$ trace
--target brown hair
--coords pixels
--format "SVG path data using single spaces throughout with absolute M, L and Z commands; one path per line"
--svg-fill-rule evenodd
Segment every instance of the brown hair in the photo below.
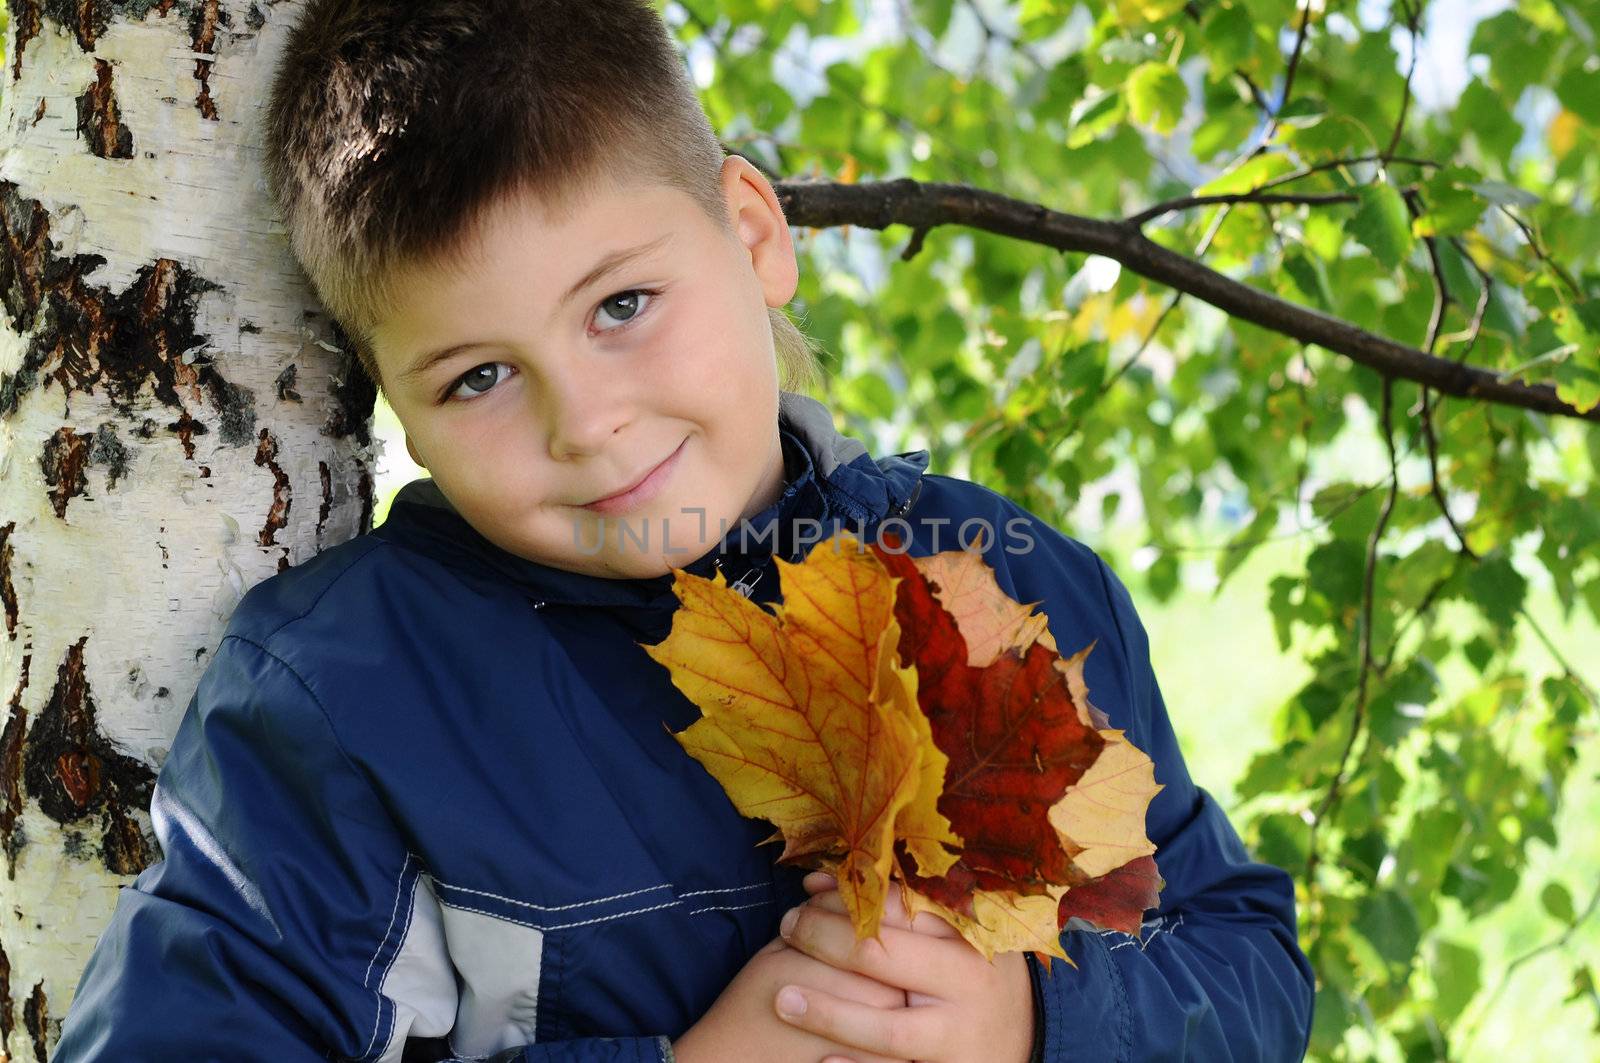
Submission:
M 343 329 L 368 375 L 378 384 L 370 327 L 395 305 L 394 276 L 407 263 L 460 264 L 474 223 L 503 196 L 530 191 L 558 212 L 611 164 L 684 191 L 723 232 L 733 232 L 719 182 L 724 155 L 660 17 L 646 0 L 310 0 L 289 36 L 272 82 L 263 124 L 268 188 L 286 225 L 291 247 L 323 305 Z M 783 388 L 806 392 L 818 383 L 817 349 L 780 308 L 768 308 Z

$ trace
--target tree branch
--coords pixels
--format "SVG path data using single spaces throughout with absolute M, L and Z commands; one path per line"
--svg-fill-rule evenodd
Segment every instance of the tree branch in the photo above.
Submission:
M 1148 221 L 1166 214 L 1207 205 L 1249 203 L 1264 204 L 1311 205 L 1349 204 L 1359 202 L 1359 196 L 1353 193 L 1299 194 L 1284 194 L 1253 191 L 1240 193 L 1229 193 L 1183 197 L 1156 204 L 1125 219 L 1124 224 L 1142 228 Z
M 1355 706 L 1346 743 L 1338 761 L 1334 775 L 1322 800 L 1312 814 L 1307 846 L 1306 882 L 1308 891 L 1315 897 L 1318 890 L 1316 874 L 1320 858 L 1317 842 L 1319 828 L 1338 806 L 1353 751 L 1364 729 L 1369 699 L 1371 678 L 1377 667 L 1373 651 L 1373 616 L 1375 597 L 1375 580 L 1379 546 L 1398 498 L 1398 462 L 1393 433 L 1392 404 L 1393 379 L 1385 376 L 1382 382 L 1380 424 L 1389 457 L 1390 473 L 1389 489 L 1368 541 L 1363 576 L 1358 645 L 1359 670 Z
M 1195 297 L 1231 315 L 1305 343 L 1314 343 L 1383 374 L 1424 384 L 1442 393 L 1600 423 L 1600 406 L 1583 413 L 1558 398 L 1553 387 L 1505 381 L 1493 372 L 1434 356 L 1230 278 L 1183 255 L 1155 244 L 1125 222 L 1094 219 L 1057 211 L 970 186 L 902 179 L 854 184 L 790 179 L 774 186 L 790 225 L 820 228 L 849 225 L 881 230 L 897 223 L 921 230 L 952 223 L 1066 251 L 1092 253 L 1113 259 L 1139 275 Z

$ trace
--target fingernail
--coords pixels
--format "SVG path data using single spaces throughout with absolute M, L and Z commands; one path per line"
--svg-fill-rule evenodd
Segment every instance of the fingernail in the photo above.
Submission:
M 807 1004 L 803 995 L 795 987 L 786 987 L 779 992 L 777 999 L 777 1005 L 780 1015 L 787 1018 L 798 1017 L 805 1012 Z
M 799 916 L 799 911 L 798 907 L 794 907 L 785 913 L 780 923 L 780 934 L 784 939 L 788 938 Z

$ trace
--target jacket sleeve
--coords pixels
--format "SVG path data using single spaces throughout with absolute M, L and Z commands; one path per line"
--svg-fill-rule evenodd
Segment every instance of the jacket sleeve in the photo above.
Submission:
M 121 891 L 111 920 L 95 945 L 64 1023 L 55 1063 L 152 1060 L 231 1061 L 409 1060 L 419 1058 L 408 1037 L 445 1046 L 456 1015 L 457 987 L 430 891 L 418 885 L 422 872 L 365 776 L 345 755 L 312 688 L 282 660 L 257 643 L 231 635 L 222 641 L 181 723 L 156 782 L 150 814 L 164 857 Z M 540 1063 L 661 1063 L 671 1057 L 665 1037 L 600 1038 L 517 1046 L 494 1058 Z
M 1147 913 L 1140 936 L 1069 926 L 1061 940 L 1078 969 L 1054 960 L 1048 973 L 1028 956 L 1043 1016 L 1037 1055 L 1045 1063 L 1086 1060 L 1124 1063 L 1191 1060 L 1278 1063 L 1303 1059 L 1308 1043 L 1314 986 L 1312 968 L 1297 942 L 1293 879 L 1282 869 L 1253 861 L 1221 808 L 1188 774 L 1150 664 L 1147 636 L 1124 586 L 1097 556 L 1092 559 L 1113 622 L 1098 644 L 1110 653 L 1089 678 L 1090 698 L 1153 760 L 1157 783 L 1165 784 L 1147 813 L 1147 834 L 1157 847 L 1154 858 L 1165 882 L 1158 909 Z M 1068 540 L 1041 527 L 1046 549 L 1065 550 Z M 1083 572 L 1081 553 L 1069 566 Z M 1096 683 L 1112 688 L 1097 698 Z

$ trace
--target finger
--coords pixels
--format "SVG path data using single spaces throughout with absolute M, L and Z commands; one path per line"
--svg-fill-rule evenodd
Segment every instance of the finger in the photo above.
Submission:
M 780 989 L 774 1001 L 777 1014 L 786 1022 L 846 1047 L 879 1054 L 896 1059 L 915 1059 L 932 1057 L 948 1039 L 943 1029 L 946 1009 L 936 1005 L 914 1008 L 880 1009 L 847 1001 L 815 989 L 789 985 Z
M 946 920 L 931 912 L 919 912 L 914 916 L 908 915 L 901 899 L 901 892 L 898 884 L 891 882 L 885 903 L 883 922 L 887 925 L 939 937 L 956 938 L 961 936 L 958 930 Z M 835 889 L 813 895 L 807 902 L 837 914 L 847 915 L 848 911 L 840 894 Z
M 835 968 L 860 974 L 892 986 L 945 999 L 976 975 L 975 962 L 982 962 L 982 956 L 963 940 L 951 940 L 883 924 L 877 937 L 858 940 L 852 921 L 845 915 L 826 910 L 810 901 L 791 910 L 780 925 L 780 933 L 789 946 Z
M 807 874 L 802 881 L 803 886 L 809 894 L 814 895 L 823 892 L 837 889 L 837 878 L 825 872 L 815 871 Z

